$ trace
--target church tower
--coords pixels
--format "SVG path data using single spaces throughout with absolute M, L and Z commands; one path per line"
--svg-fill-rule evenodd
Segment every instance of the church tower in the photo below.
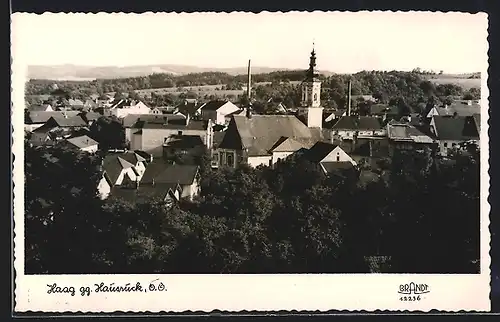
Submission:
M 307 126 L 311 128 L 322 128 L 323 118 L 323 109 L 320 104 L 321 82 L 319 79 L 319 73 L 316 68 L 316 54 L 313 46 L 310 58 L 309 68 L 306 73 L 306 79 L 302 83 L 302 102 L 301 100 L 302 110 L 306 113 Z

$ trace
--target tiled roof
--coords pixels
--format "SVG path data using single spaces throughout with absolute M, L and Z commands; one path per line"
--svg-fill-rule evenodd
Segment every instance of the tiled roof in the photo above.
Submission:
M 220 145 L 223 140 L 226 133 L 227 132 L 222 131 L 220 132 L 214 132 L 213 135 L 213 144 L 214 148 L 216 148 Z
M 159 199 L 163 200 L 166 198 L 167 194 L 172 193 L 176 190 L 178 191 L 180 196 L 181 192 L 177 184 L 171 184 L 155 183 L 155 185 L 147 185 L 139 184 L 138 188 L 113 187 L 111 191 L 111 196 L 123 200 L 127 201 L 131 203 L 144 202 L 153 199 Z M 173 197 L 173 194 L 170 195 Z
M 133 128 L 152 129 L 162 129 L 183 130 L 196 130 L 203 131 L 207 130 L 208 121 L 190 120 L 186 126 L 186 119 L 179 119 L 177 120 L 169 120 L 167 124 L 154 123 L 150 122 L 138 121 L 134 124 Z
M 244 116 L 234 116 L 219 147 L 230 149 L 247 149 L 248 156 L 255 156 L 268 155 L 270 150 L 281 137 L 289 137 L 311 146 L 318 141 L 323 140 L 323 132 L 318 129 L 310 129 L 296 117 L 291 115 L 253 115 L 251 119 Z
M 141 183 L 150 184 L 155 183 L 177 183 L 181 185 L 190 185 L 193 183 L 198 172 L 198 166 L 194 165 L 178 165 L 180 164 L 171 165 L 166 163 L 161 160 L 156 160 L 149 164 L 142 178 Z
M 166 122 L 170 122 L 174 120 L 185 120 L 185 117 L 183 115 L 167 114 L 128 114 L 122 119 L 122 123 L 124 127 L 129 128 L 134 126 L 136 122 L 141 121 L 139 122 L 144 122 L 162 124 Z
M 100 113 L 90 112 L 83 112 L 78 115 L 83 119 L 88 122 L 90 121 L 94 121 L 98 119 L 104 115 L 98 114 Z
M 91 146 L 98 145 L 98 142 L 89 137 L 85 135 L 84 136 L 80 136 L 67 139 L 67 143 L 68 142 L 79 148 L 86 148 Z
M 296 140 L 292 138 L 282 137 L 274 144 L 274 145 L 270 150 L 271 154 L 273 152 L 294 152 L 306 147 L 303 143 Z
M 29 112 L 27 119 L 25 120 L 26 124 L 38 124 L 47 122 L 51 117 L 60 118 L 64 118 L 64 112 L 60 111 L 31 111 L 33 112 Z M 69 117 L 76 116 L 81 112 L 75 111 L 67 111 L 66 114 Z
M 468 117 L 456 116 L 457 117 L 441 116 L 433 116 L 433 120 L 435 125 L 436 133 L 438 139 L 443 140 L 449 140 L 464 141 L 468 140 L 479 139 L 479 134 L 476 127 L 473 116 Z
M 56 122 L 57 125 L 61 127 L 82 127 L 87 125 L 85 121 L 79 116 L 72 116 L 67 118 L 61 117 L 63 118 L 59 117 L 56 118 L 52 117 Z
M 82 106 L 84 105 L 83 101 L 82 101 L 79 99 L 69 99 L 68 102 L 69 105 L 72 106 Z
M 215 100 L 213 101 L 207 102 L 204 106 L 203 104 L 202 110 L 215 111 L 217 110 L 225 104 L 229 102 L 230 101 L 224 100 Z
M 192 115 L 196 114 L 194 113 L 204 104 L 197 104 L 196 102 L 192 102 L 184 101 L 184 102 L 180 104 L 175 107 L 179 112 L 184 114 L 185 113 Z
M 382 127 L 378 118 L 373 117 L 359 116 L 361 117 L 355 116 L 342 116 L 339 120 L 332 128 L 338 130 L 378 130 L 382 128 Z
M 389 139 L 399 141 L 408 141 L 422 143 L 431 143 L 434 141 L 432 138 L 425 134 L 415 127 L 407 124 L 393 124 L 388 126 L 388 135 Z
M 114 154 L 108 154 L 103 160 L 103 169 L 106 173 L 113 183 L 115 183 L 123 169 L 126 169 L 134 166 L 135 165 L 118 156 Z
M 199 135 L 176 135 L 176 134 L 168 137 L 167 141 L 165 145 L 171 148 L 185 149 L 196 148 L 194 147 L 204 146 L 204 143 L 202 139 Z
M 314 163 L 318 163 L 322 160 L 331 152 L 338 146 L 336 145 L 324 142 L 318 142 L 312 146 L 308 151 L 306 154 L 306 158 L 310 161 Z
M 138 163 L 136 162 L 142 162 L 146 161 L 146 159 L 140 155 L 132 151 L 126 151 L 128 152 L 115 153 L 111 154 L 124 160 L 134 165 Z
M 51 107 L 51 106 L 47 104 L 43 104 L 41 105 L 32 105 L 28 107 L 28 111 L 33 112 L 42 112 L 47 110 L 47 108 Z

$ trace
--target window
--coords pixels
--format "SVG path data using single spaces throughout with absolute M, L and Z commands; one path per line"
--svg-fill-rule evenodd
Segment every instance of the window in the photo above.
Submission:
M 231 166 L 232 168 L 234 165 L 234 157 L 232 153 L 227 153 L 226 159 L 227 161 L 227 166 Z
M 445 149 L 448 145 L 447 142 L 445 142 L 444 145 Z
M 182 131 L 177 131 L 179 132 L 176 134 L 181 135 L 184 133 Z
M 317 93 L 315 93 L 314 96 L 314 101 L 317 101 Z
M 336 161 L 339 162 L 340 161 L 340 157 L 338 154 L 336 157 Z

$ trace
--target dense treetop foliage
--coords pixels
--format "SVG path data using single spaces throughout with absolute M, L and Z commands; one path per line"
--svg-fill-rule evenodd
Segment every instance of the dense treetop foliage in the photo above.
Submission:
M 158 200 L 152 199 L 135 204 L 115 198 L 102 201 L 97 197 L 97 184 L 102 175 L 99 156 L 57 147 L 32 147 L 26 142 L 26 217 L 26 273 L 217 273 L 370 272 L 473 273 L 479 270 L 479 153 L 475 145 L 466 153 L 454 155 L 446 162 L 432 157 L 431 153 L 401 152 L 375 169 L 366 169 L 354 176 L 343 173 L 327 177 L 314 165 L 300 158 L 279 162 L 274 170 L 264 167 L 212 170 L 205 166 L 201 182 L 202 194 L 195 202 L 184 202 L 169 210 Z

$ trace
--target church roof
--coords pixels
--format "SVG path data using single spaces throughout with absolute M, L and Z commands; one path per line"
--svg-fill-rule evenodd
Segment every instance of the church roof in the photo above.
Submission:
M 308 147 L 311 146 L 318 141 L 323 140 L 323 133 L 321 129 L 317 129 L 309 128 L 293 115 L 253 115 L 250 119 L 245 116 L 234 116 L 219 147 L 229 149 L 246 149 L 249 156 L 256 156 L 269 155 L 269 151 L 274 148 L 277 148 L 276 144 L 283 138 L 290 138 Z

